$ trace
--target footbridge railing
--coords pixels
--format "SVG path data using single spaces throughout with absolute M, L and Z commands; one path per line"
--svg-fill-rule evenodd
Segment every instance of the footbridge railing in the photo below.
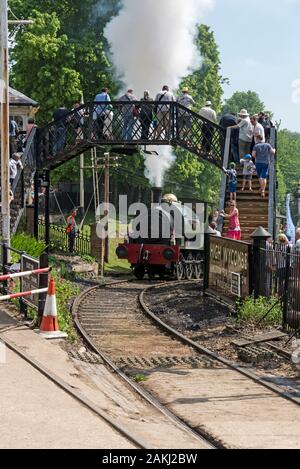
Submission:
M 51 123 L 39 131 L 38 148 L 38 163 L 39 169 L 52 169 L 57 167 L 81 153 L 96 145 L 107 146 L 125 146 L 166 145 L 179 146 L 218 167 L 222 167 L 225 141 L 225 131 L 217 125 L 175 102 L 129 101 L 102 103 L 95 102 L 90 104 L 83 105 L 69 113 L 62 119 Z

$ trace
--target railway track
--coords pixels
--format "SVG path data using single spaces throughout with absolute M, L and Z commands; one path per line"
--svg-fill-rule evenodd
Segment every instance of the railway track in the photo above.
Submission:
M 204 430 L 202 425 L 196 425 L 173 411 L 171 406 L 156 392 L 149 391 L 135 381 L 141 381 L 156 370 L 172 372 L 182 368 L 191 370 L 198 369 L 211 369 L 226 368 L 242 375 L 253 382 L 290 401 L 294 404 L 300 404 L 299 398 L 264 380 L 247 368 L 241 367 L 217 355 L 213 352 L 201 346 L 161 321 L 152 311 L 145 301 L 145 295 L 148 290 L 162 287 L 167 284 L 160 281 L 149 286 L 148 282 L 121 281 L 92 288 L 83 293 L 76 300 L 73 306 L 74 319 L 77 327 L 87 343 L 123 380 L 150 403 L 166 415 L 178 425 L 183 427 L 195 437 L 200 438 L 207 443 L 209 447 L 220 448 L 226 447 L 221 438 Z M 175 287 L 178 282 L 171 282 L 170 287 Z M 183 401 L 186 396 L 182 395 Z
M 30 365 L 41 374 L 68 394 L 81 404 L 91 411 L 102 420 L 123 436 L 126 440 L 131 442 L 138 449 L 150 449 L 151 447 L 141 438 L 122 425 L 83 394 L 47 368 L 7 338 L 3 337 L 3 333 L 13 329 L 11 328 L 5 328 L 0 331 L 0 339 L 3 344 L 15 354 Z M 15 326 L 14 328 L 21 327 L 19 326 Z
M 273 383 L 268 380 L 265 380 L 253 371 L 245 367 L 240 366 L 208 349 L 200 345 L 190 338 L 181 333 L 177 330 L 159 319 L 152 311 L 145 299 L 146 293 L 155 288 L 162 288 L 164 285 L 155 287 L 151 286 L 142 291 L 139 297 L 139 301 L 145 313 L 154 321 L 155 321 L 160 328 L 179 340 L 195 349 L 200 353 L 234 370 L 270 390 L 271 391 L 276 393 L 282 397 L 300 406 L 300 398 L 291 392 L 284 390 L 284 385 L 280 386 Z M 266 342 L 265 344 L 274 348 L 277 352 L 282 354 L 287 360 L 287 355 L 285 351 L 277 347 L 270 343 Z M 174 282 L 174 286 L 182 284 L 180 283 Z
M 150 282 L 120 281 L 89 289 L 76 299 L 73 306 L 74 321 L 82 336 L 89 345 L 113 371 L 117 373 L 130 387 L 176 425 L 198 440 L 208 449 L 223 448 L 222 443 L 194 428 L 177 416 L 164 405 L 152 394 L 143 389 L 132 377 L 138 381 L 143 379 L 143 373 L 157 368 L 166 369 L 181 366 L 188 367 L 209 366 L 209 361 L 201 357 L 191 348 L 176 341 L 167 334 L 158 330 L 156 325 L 144 313 L 139 303 L 139 296 Z M 101 304 L 101 314 L 98 308 Z

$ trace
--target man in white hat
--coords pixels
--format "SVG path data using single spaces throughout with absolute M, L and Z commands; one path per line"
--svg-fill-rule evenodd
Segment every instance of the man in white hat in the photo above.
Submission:
M 253 137 L 253 126 L 251 122 L 249 114 L 246 109 L 242 109 L 238 115 L 239 121 L 237 125 L 230 127 L 233 128 L 239 128 L 239 155 L 240 159 L 243 159 L 245 155 L 251 153 L 251 148 Z
M 202 130 L 202 148 L 205 152 L 210 153 L 212 140 L 214 131 L 214 127 L 208 123 L 204 122 L 203 121 Z M 206 101 L 205 106 L 200 109 L 199 115 L 204 118 L 208 121 L 215 123 L 217 122 L 217 115 L 215 111 L 213 110 L 211 101 Z
M 210 101 L 206 101 L 205 106 L 200 109 L 199 115 L 212 122 L 216 123 L 217 121 L 217 116 L 216 112 L 212 109 L 212 102 Z
M 186 129 L 186 135 L 187 143 L 189 143 L 189 140 L 192 123 L 191 115 L 186 111 L 180 107 L 178 113 L 178 117 L 177 126 L 180 140 L 184 138 L 184 132 Z M 177 100 L 180 105 L 188 109 L 193 109 L 191 108 L 195 105 L 195 101 L 189 93 L 189 89 L 186 87 L 182 87 L 181 94 Z

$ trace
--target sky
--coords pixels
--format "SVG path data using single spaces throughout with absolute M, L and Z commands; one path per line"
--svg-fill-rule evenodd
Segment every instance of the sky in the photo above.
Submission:
M 275 120 L 282 120 L 281 127 L 300 132 L 300 0 L 253 0 L 246 2 L 239 0 L 215 0 L 215 7 L 204 15 L 203 22 L 212 28 L 221 53 L 222 69 L 222 75 L 230 79 L 230 86 L 224 85 L 225 97 L 229 97 L 236 91 L 256 91 L 265 104 L 267 109 L 273 112 Z

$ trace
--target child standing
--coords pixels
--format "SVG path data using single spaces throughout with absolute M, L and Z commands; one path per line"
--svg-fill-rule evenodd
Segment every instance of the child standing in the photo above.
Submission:
M 236 164 L 231 162 L 228 171 L 227 169 L 223 167 L 223 170 L 228 177 L 228 190 L 230 194 L 230 201 L 236 201 L 237 183 L 237 177 Z
M 248 181 L 250 191 L 253 191 L 252 186 L 252 177 L 255 171 L 255 165 L 252 160 L 252 156 L 250 154 L 246 154 L 243 159 L 240 160 L 240 162 L 243 166 L 243 182 L 242 191 L 244 191 L 246 187 Z

